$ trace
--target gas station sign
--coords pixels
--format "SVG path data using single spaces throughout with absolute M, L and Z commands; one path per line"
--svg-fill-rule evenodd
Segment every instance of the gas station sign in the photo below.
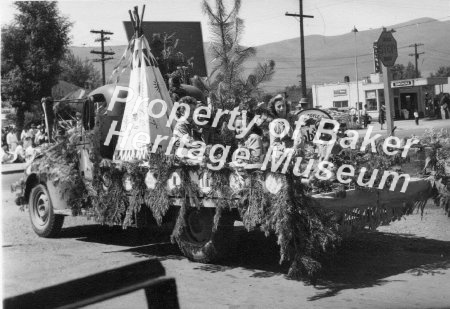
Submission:
M 414 86 L 414 80 L 401 80 L 399 81 L 392 81 L 391 83 L 391 87 L 394 88 L 406 87 L 410 87 Z

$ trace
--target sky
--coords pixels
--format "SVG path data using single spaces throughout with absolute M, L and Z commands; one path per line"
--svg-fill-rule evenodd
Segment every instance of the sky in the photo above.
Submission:
M 373 29 L 405 22 L 422 17 L 430 17 L 441 21 L 450 19 L 450 0 L 303 0 L 303 14 L 311 15 L 315 18 L 304 18 L 304 31 L 305 35 L 317 34 L 327 36 L 333 36 L 348 33 L 355 27 L 360 31 Z M 145 1 L 137 0 L 112 0 L 108 1 L 58 1 L 58 5 L 62 15 L 68 17 L 74 24 L 72 30 L 72 46 L 94 46 L 96 35 L 90 33 L 90 30 L 107 30 L 114 33 L 108 44 L 113 45 L 125 45 L 127 41 L 122 21 L 129 21 L 128 10 L 138 5 L 140 11 L 144 3 L 146 6 L 144 21 L 198 21 L 202 23 L 203 38 L 207 42 L 209 37 L 208 20 L 203 14 L 201 8 L 202 0 L 149 0 Z M 292 38 L 299 37 L 299 22 L 297 18 L 285 16 L 285 12 L 294 13 L 299 13 L 299 0 L 242 0 L 240 16 L 244 21 L 246 27 L 241 42 L 244 46 L 256 46 Z M 0 5 L 0 21 L 2 25 L 12 22 L 15 11 L 11 1 L 1 0 Z M 224 0 L 225 4 L 231 4 L 233 0 Z M 213 0 L 207 0 L 212 5 Z

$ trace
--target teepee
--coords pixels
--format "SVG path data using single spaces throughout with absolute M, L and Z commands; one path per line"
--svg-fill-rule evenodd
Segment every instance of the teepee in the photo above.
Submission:
M 130 69 L 129 90 L 121 127 L 121 132 L 129 132 L 126 137 L 120 136 L 114 154 L 114 159 L 127 161 L 136 160 L 146 160 L 150 154 L 149 149 L 152 144 L 158 135 L 170 137 L 159 144 L 164 152 L 167 147 L 168 141 L 172 135 L 172 126 L 166 126 L 168 118 L 173 106 L 169 93 L 156 61 L 150 50 L 149 44 L 143 33 L 142 26 L 142 22 L 143 14 L 145 10 L 145 5 L 140 19 L 136 6 L 133 13 L 129 11 L 130 15 L 135 31 L 126 51 L 122 57 L 121 62 L 125 60 Z M 151 111 L 149 111 L 149 105 L 154 100 L 161 100 L 157 103 L 152 105 Z M 151 115 L 162 115 L 161 117 L 156 118 Z M 119 70 L 120 64 L 116 66 L 115 71 Z

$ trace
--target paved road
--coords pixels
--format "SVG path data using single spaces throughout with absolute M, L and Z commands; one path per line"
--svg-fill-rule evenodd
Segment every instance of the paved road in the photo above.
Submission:
M 81 217 L 67 217 L 60 239 L 45 239 L 37 237 L 31 229 L 27 212 L 22 212 L 14 204 L 14 196 L 9 190 L 9 185 L 20 178 L 18 174 L 2 175 L 3 249 L 3 275 L 4 297 L 15 295 L 145 259 L 154 258 L 161 260 L 169 276 L 176 277 L 181 308 L 362 308 L 421 308 L 426 307 L 443 308 L 450 304 L 450 219 L 443 215 L 441 210 L 429 206 L 423 219 L 417 213 L 404 220 L 379 229 L 383 232 L 358 235 L 345 242 L 334 259 L 326 262 L 323 276 L 316 287 L 285 278 L 286 266 L 278 264 L 278 250 L 275 238 L 265 238 L 261 233 L 255 232 L 248 233 L 238 228 L 238 249 L 235 257 L 219 265 L 209 265 L 193 263 L 184 258 L 176 246 L 170 244 L 168 234 L 157 230 L 140 231 L 132 229 L 125 231 L 118 229 L 100 226 Z M 138 292 L 118 299 L 100 304 L 94 308 L 136 308 L 144 305 L 144 292 Z M 446 127 L 446 123 L 430 122 L 435 127 Z M 407 126 L 402 126 L 407 134 L 412 131 Z
M 396 125 L 395 135 L 401 138 L 406 137 L 410 137 L 413 135 L 421 136 L 426 129 L 434 129 L 438 130 L 443 129 L 450 129 L 450 119 L 442 120 L 425 120 L 421 119 L 419 122 L 419 125 L 416 125 L 414 120 L 403 120 L 394 122 L 394 128 Z M 373 134 L 378 133 L 376 134 L 388 135 L 386 128 L 386 124 L 383 125 L 384 130 L 380 130 L 380 124 L 376 122 L 372 124 L 373 128 Z M 367 129 L 363 130 L 358 130 L 360 136 L 364 136 L 367 131 Z

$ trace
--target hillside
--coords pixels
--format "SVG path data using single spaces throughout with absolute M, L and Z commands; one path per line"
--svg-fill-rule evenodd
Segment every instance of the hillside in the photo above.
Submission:
M 424 18 L 386 27 L 386 29 L 396 28 L 394 35 L 398 43 L 398 58 L 396 63 L 405 65 L 410 61 L 414 62 L 414 57 L 408 56 L 415 51 L 410 45 L 416 43 L 425 44 L 418 48 L 418 52 L 426 52 L 419 59 L 419 69 L 425 77 L 437 70 L 438 66 L 450 65 L 450 41 L 448 37 L 450 30 L 450 21 L 438 21 L 428 18 Z M 306 69 L 307 85 L 339 81 L 344 81 L 344 76 L 348 75 L 352 81 L 355 77 L 355 34 L 349 31 L 349 33 L 337 36 L 327 36 L 313 35 L 305 37 Z M 272 58 L 276 63 L 276 72 L 272 80 L 264 85 L 265 90 L 269 92 L 275 91 L 289 85 L 299 84 L 300 65 L 299 38 L 295 38 L 263 45 L 256 47 L 258 55 L 245 63 L 246 73 L 250 73 L 257 62 Z M 358 61 L 358 70 L 360 78 L 367 76 L 373 72 L 373 42 L 377 40 L 381 32 L 381 28 L 372 30 L 361 31 L 356 34 Z M 115 59 L 106 63 L 106 68 L 107 77 L 127 46 L 113 46 L 106 48 L 116 52 Z M 82 58 L 93 58 L 89 51 L 97 47 L 72 47 L 73 53 Z M 209 72 L 211 67 L 211 58 L 208 52 L 208 44 L 205 43 L 206 60 Z M 100 70 L 100 63 L 95 64 Z

